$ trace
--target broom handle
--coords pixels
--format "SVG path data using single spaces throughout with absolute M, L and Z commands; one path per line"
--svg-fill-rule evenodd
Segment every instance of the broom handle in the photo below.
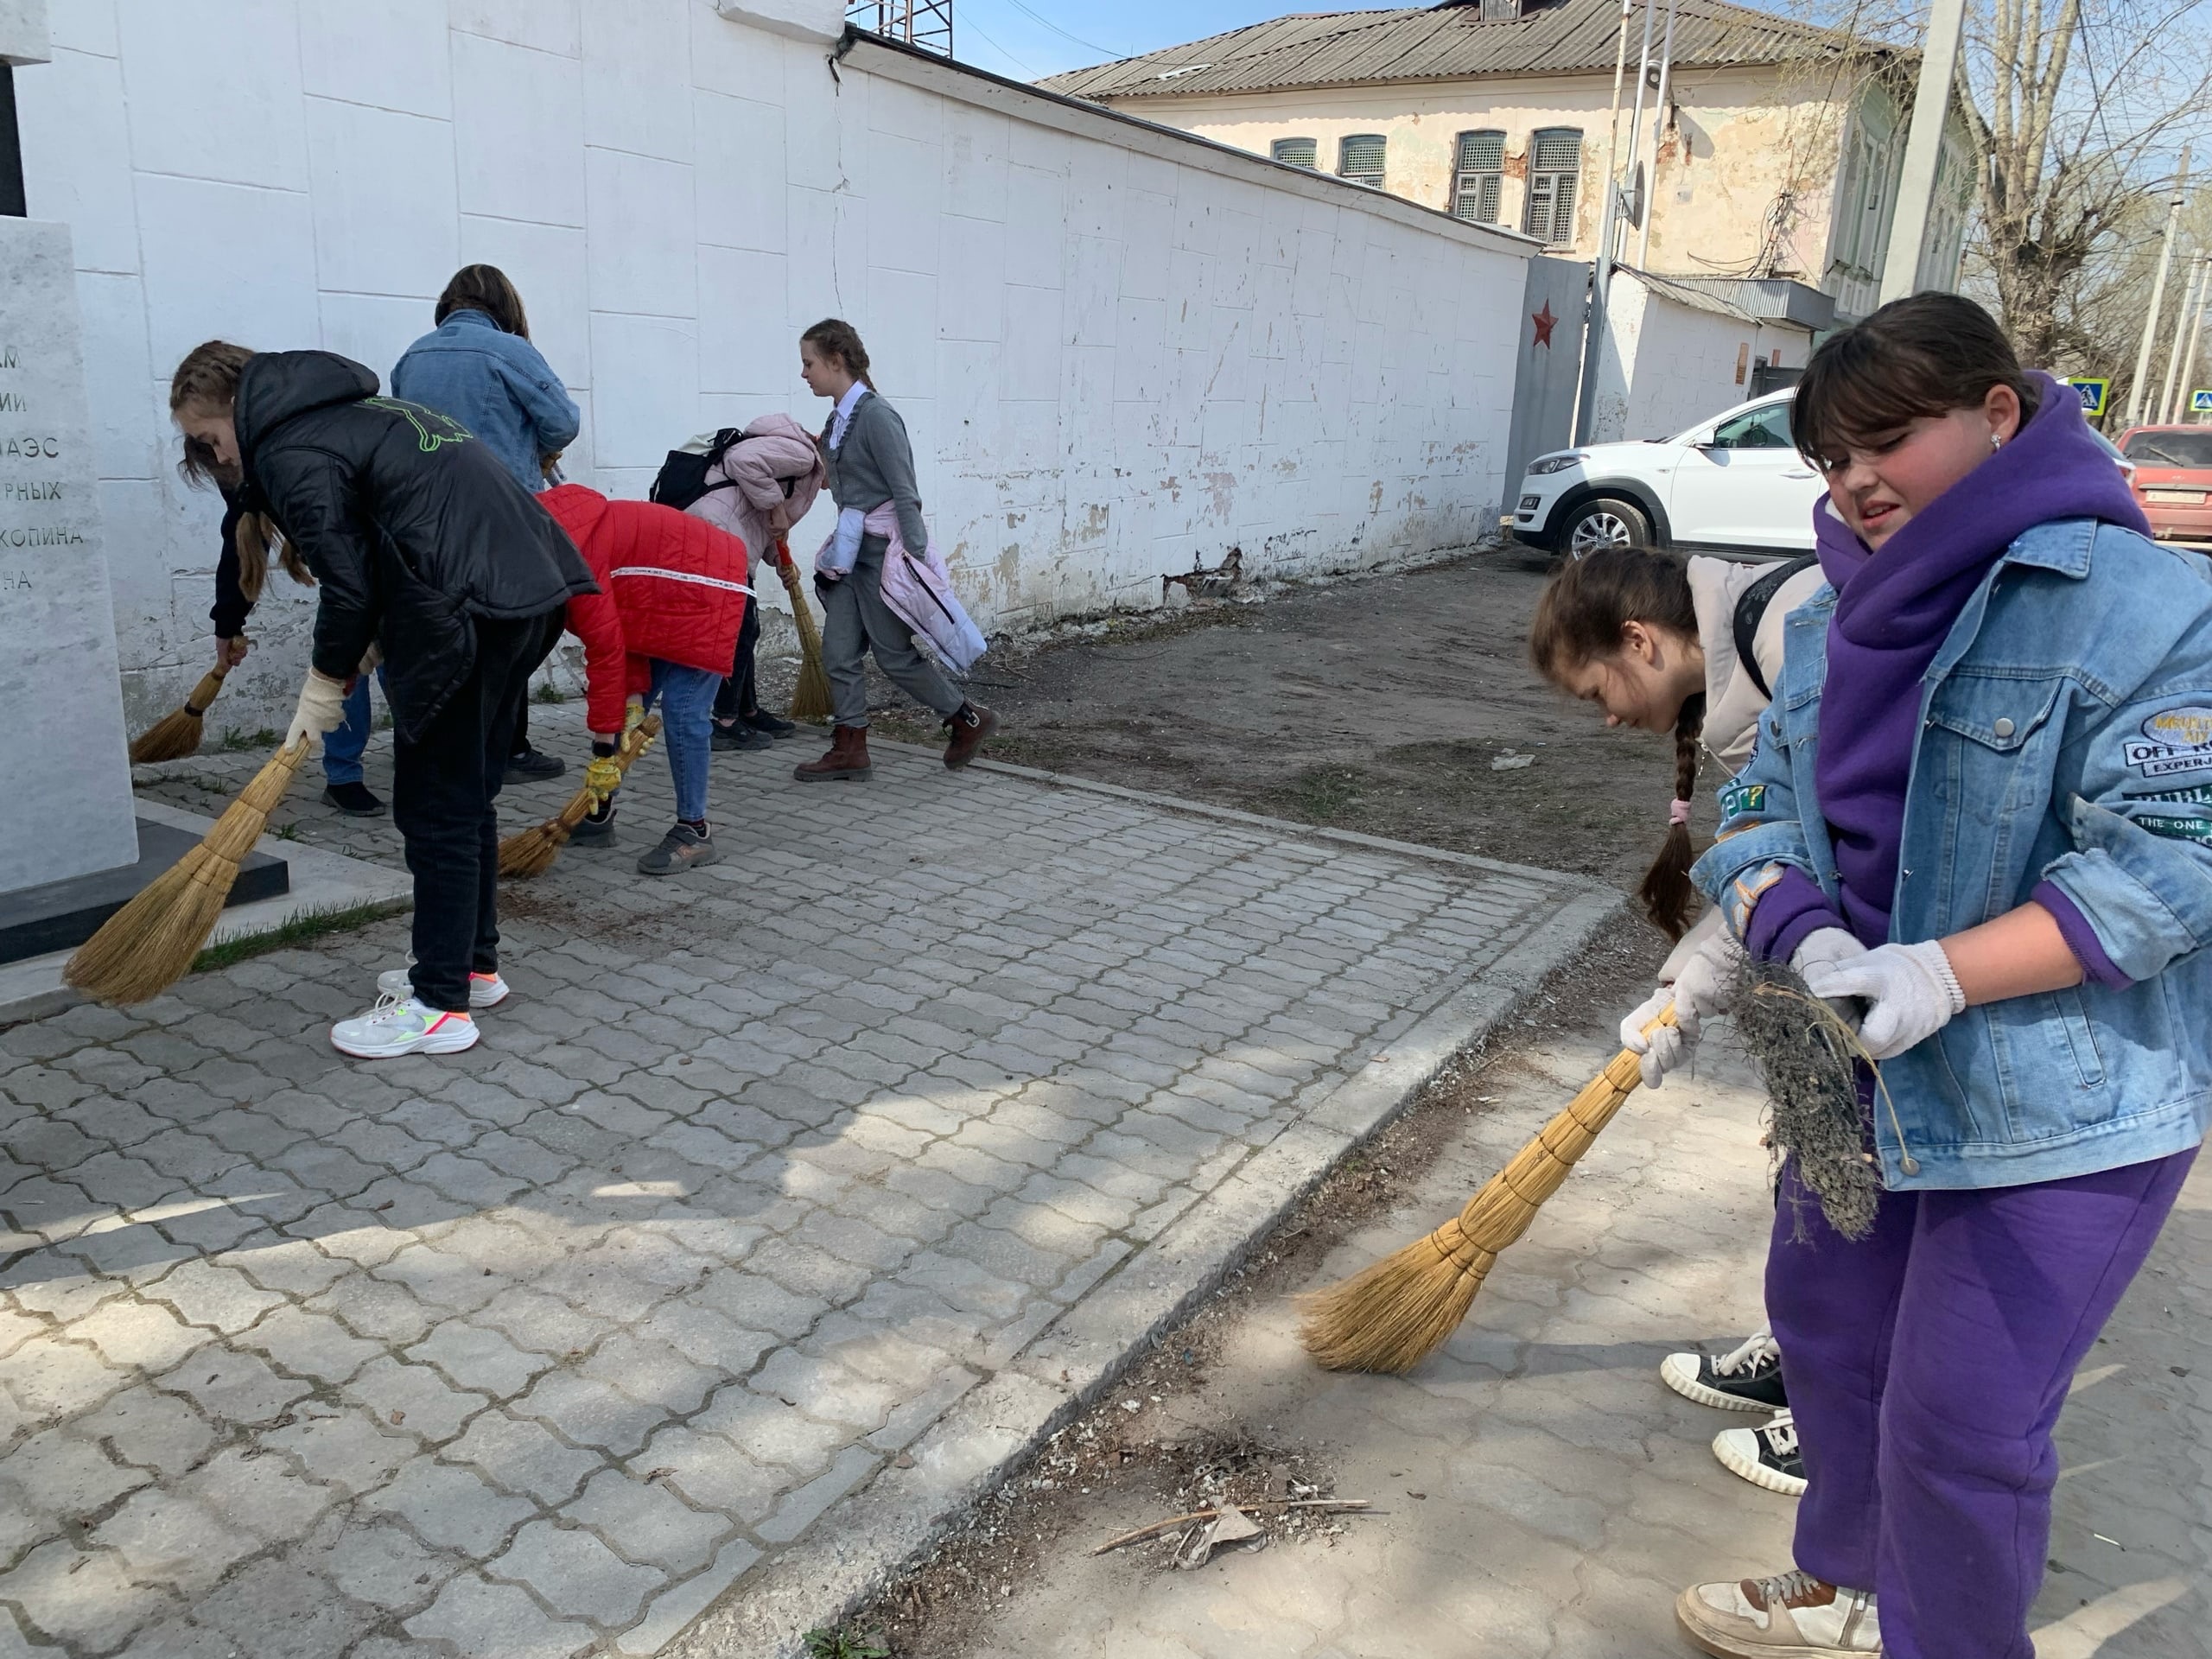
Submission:
M 1502 1169 L 1464 1206 L 1461 1226 L 1472 1229 L 1478 1217 L 1495 1217 L 1497 1200 L 1508 1191 L 1527 1208 L 1527 1214 L 1511 1236 L 1516 1239 L 1533 1218 L 1536 1210 L 1553 1195 L 1641 1081 L 1641 1056 L 1624 1048 Z M 1643 1028 L 1646 1037 L 1676 1022 L 1672 1004 Z

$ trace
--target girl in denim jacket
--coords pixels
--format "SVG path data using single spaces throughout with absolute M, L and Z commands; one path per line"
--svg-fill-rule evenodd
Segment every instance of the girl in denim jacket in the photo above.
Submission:
M 1799 1508 L 1792 1572 L 1688 1589 L 1677 1605 L 1683 1628 L 1710 1655 L 1884 1653 L 1894 1659 L 2030 1659 L 2026 1618 L 2044 1574 L 2056 1464 L 2051 1432 L 2074 1371 L 2144 1261 L 2186 1177 L 2212 1110 L 2212 582 L 2193 556 L 2156 546 L 2120 474 L 2088 435 L 2071 390 L 2021 368 L 1995 323 L 1970 301 L 1927 294 L 1886 306 L 1817 351 L 1796 395 L 1794 435 L 1829 484 L 1815 518 L 1827 588 L 1788 619 L 1784 670 L 1747 769 L 1724 791 L 1721 835 L 1693 874 L 1752 955 L 1790 962 L 1816 995 L 1864 1008 L 1860 1035 L 1885 1084 L 1866 1131 L 1885 1188 L 1871 1233 L 1853 1243 L 1831 1229 L 1786 1167 L 1766 1290 L 1810 1485 Z

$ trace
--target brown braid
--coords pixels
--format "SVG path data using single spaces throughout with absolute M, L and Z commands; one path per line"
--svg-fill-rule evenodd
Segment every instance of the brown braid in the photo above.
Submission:
M 1649 918 L 1671 938 L 1680 940 L 1686 930 L 1698 895 L 1688 874 L 1696 855 L 1689 829 L 1686 824 L 1674 823 L 1638 890 Z M 1685 700 L 1675 728 L 1675 799 L 1693 801 L 1699 766 L 1701 729 L 1707 703 L 1705 695 L 1700 692 Z

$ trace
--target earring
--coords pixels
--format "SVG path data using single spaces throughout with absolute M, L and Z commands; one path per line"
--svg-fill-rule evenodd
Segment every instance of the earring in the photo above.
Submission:
M 1999 435 L 1992 434 L 1990 440 L 1990 446 L 1993 451 L 1996 451 L 2001 448 L 2002 439 Z

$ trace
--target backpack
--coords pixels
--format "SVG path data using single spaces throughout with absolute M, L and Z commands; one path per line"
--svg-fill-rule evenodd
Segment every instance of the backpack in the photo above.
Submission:
M 1767 611 L 1779 589 L 1795 576 L 1818 563 L 1816 556 L 1808 555 L 1774 567 L 1741 594 L 1733 612 L 1732 635 L 1738 662 L 1763 696 L 1770 699 L 1773 693 L 1756 658 L 1756 637 Z
M 686 509 L 710 491 L 734 487 L 734 481 L 728 479 L 711 484 L 707 480 L 711 471 L 721 462 L 728 448 L 742 437 L 742 429 L 728 428 L 717 430 L 704 454 L 677 449 L 669 452 L 650 489 L 648 501 L 679 510 Z

